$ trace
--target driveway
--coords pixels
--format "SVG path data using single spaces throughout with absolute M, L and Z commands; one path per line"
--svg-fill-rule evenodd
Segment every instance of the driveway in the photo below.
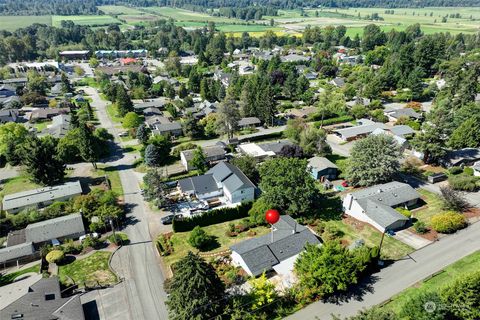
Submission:
M 343 156 L 348 157 L 350 156 L 350 152 L 352 147 L 353 147 L 354 142 L 346 142 L 342 140 L 337 136 L 333 134 L 328 134 L 327 137 L 327 142 L 330 146 L 332 149 L 333 153 Z
M 331 319 L 331 314 L 338 315 L 342 318 L 352 316 L 364 308 L 369 308 L 381 303 L 434 273 L 439 271 L 458 260 L 470 254 L 480 250 L 480 242 L 477 237 L 480 232 L 480 223 L 476 223 L 452 235 L 443 238 L 409 255 L 365 279 L 356 289 L 351 291 L 349 296 L 340 298 L 338 300 L 325 302 L 319 300 L 287 318 L 300 320 L 319 319 Z
M 93 320 L 129 320 L 129 305 L 126 294 L 125 295 L 124 283 L 121 283 L 111 288 L 109 288 L 91 291 L 84 294 L 80 297 L 85 313 L 86 319 Z
M 430 241 L 416 234 L 415 234 L 408 230 L 402 230 L 397 232 L 396 233 L 394 237 L 394 238 L 400 241 L 417 250 L 422 248 L 432 243 L 432 241 Z
M 1 183 L 5 180 L 7 180 L 16 177 L 20 175 L 18 167 L 12 167 L 8 165 L 6 167 L 0 168 L 0 183 Z

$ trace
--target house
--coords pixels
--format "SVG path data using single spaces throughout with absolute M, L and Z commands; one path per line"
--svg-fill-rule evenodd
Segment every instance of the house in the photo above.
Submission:
M 175 86 L 179 84 L 179 82 L 177 79 L 167 76 L 156 76 L 153 80 L 153 84 L 157 84 L 164 81 L 169 84 L 173 86 Z
M 213 145 L 215 146 L 209 146 L 202 148 L 203 154 L 204 152 L 206 162 L 211 163 L 217 161 L 224 160 L 226 156 L 226 152 L 223 146 Z M 188 171 L 195 169 L 196 168 L 189 163 L 193 159 L 196 149 L 190 149 L 192 150 L 187 150 L 180 152 L 180 156 L 181 162 L 184 167 Z
M 345 86 L 345 79 L 343 78 L 337 77 L 333 79 L 332 79 L 329 83 L 338 88 L 341 88 Z
M 43 278 L 41 275 L 36 275 L 23 280 L 19 283 L 15 282 L 9 285 L 0 288 L 0 319 L 37 320 L 57 319 L 60 320 L 84 320 L 85 316 L 79 294 L 71 296 L 63 296 L 58 277 Z
M 311 58 L 310 56 L 306 56 L 293 53 L 285 56 L 282 56 L 281 59 L 282 62 L 307 62 L 311 60 Z
M 85 60 L 89 58 L 90 52 L 89 50 L 76 50 L 68 51 L 70 50 L 67 50 L 59 52 L 59 56 L 65 59 L 66 60 Z
M 397 143 L 400 147 L 402 151 L 408 148 L 409 147 L 409 143 L 408 140 L 400 136 L 393 134 L 392 133 L 388 131 L 383 129 L 377 128 L 370 134 L 375 135 L 384 134 L 392 137 Z
M 19 265 L 19 260 L 26 261 L 30 261 L 30 259 L 24 260 L 25 257 L 35 257 L 35 249 L 32 242 L 28 243 L 21 243 L 16 245 L 8 246 L 4 248 L 0 248 L 0 264 L 3 264 L 4 266 L 11 265 Z
M 2 84 L 4 85 L 0 85 L 0 97 L 5 97 L 15 96 L 16 94 L 16 88 L 8 84 Z
M 255 70 L 255 67 L 252 65 L 248 64 L 246 65 L 240 65 L 239 68 L 239 75 L 246 75 L 253 74 Z
M 148 53 L 148 50 L 142 49 L 137 49 L 135 50 L 98 50 L 94 53 L 97 58 L 107 58 L 111 59 L 116 58 L 133 57 L 135 58 L 146 57 Z
M 153 134 L 157 134 L 166 135 L 177 137 L 183 135 L 183 132 L 181 124 L 177 122 L 173 122 L 169 123 L 165 123 L 157 124 L 155 125 L 153 130 L 152 131 Z
M 129 57 L 125 57 L 127 58 L 123 58 L 119 59 L 120 64 L 123 65 L 135 64 L 137 61 L 137 59 Z
M 407 137 L 413 136 L 415 132 L 410 126 L 406 125 L 396 125 L 388 129 L 391 133 L 402 138 Z
M 219 81 L 221 82 L 224 87 L 228 87 L 230 85 L 233 75 L 230 73 L 225 72 L 221 70 L 216 70 L 214 73 L 213 78 L 214 80 Z
M 61 114 L 67 114 L 71 111 L 70 110 L 69 108 L 38 108 L 33 110 L 30 116 L 30 122 L 34 122 L 47 120 L 52 118 Z
M 82 217 L 80 213 L 74 213 L 76 214 L 71 214 L 27 225 L 25 229 L 25 239 L 27 243 L 33 243 L 37 249 L 38 248 L 54 239 L 61 241 L 65 239 L 76 239 L 85 234 L 85 230 Z
M 6 211 L 9 213 L 16 213 L 28 207 L 44 207 L 56 201 L 64 201 L 76 196 L 82 194 L 82 188 L 79 180 L 78 181 L 70 182 L 60 185 L 35 189 L 31 190 L 23 191 L 17 193 L 5 195 L 2 201 L 2 210 Z
M 274 157 L 278 155 L 281 151 L 284 146 L 291 146 L 294 144 L 287 140 L 281 140 L 279 141 L 259 144 L 253 143 L 245 143 L 238 145 L 238 151 L 243 154 L 251 156 L 258 159 L 263 159 L 269 157 Z
M 313 178 L 317 180 L 321 180 L 325 179 L 332 180 L 336 179 L 338 174 L 338 167 L 328 159 L 324 157 L 318 157 L 316 156 L 308 159 L 308 167 Z
M 133 109 L 134 107 L 135 112 L 140 113 L 145 109 L 152 108 L 157 108 L 162 109 L 169 101 L 165 98 L 156 98 L 158 99 L 153 99 L 134 104 Z
M 223 196 L 226 203 L 231 204 L 240 203 L 246 201 L 253 201 L 255 196 L 255 186 L 242 171 L 235 166 L 227 162 L 222 161 L 209 170 L 203 175 L 195 176 L 179 180 L 178 185 L 181 192 L 188 196 L 195 196 L 199 199 L 209 199 Z
M 70 124 L 71 116 L 69 115 L 62 114 L 52 118 L 52 124 L 44 130 L 42 131 L 42 135 L 50 135 L 57 138 L 61 138 L 65 136 L 68 132 L 70 129 Z
M 356 219 L 370 224 L 374 227 L 382 232 L 389 230 L 395 230 L 404 228 L 409 219 L 394 209 L 396 207 L 400 207 L 407 208 L 416 204 L 420 197 L 417 191 L 408 184 L 397 182 L 392 182 L 384 184 L 377 185 L 358 191 L 350 193 L 343 199 L 343 209 L 345 213 Z
M 0 105 L 5 109 L 17 109 L 21 108 L 23 104 L 18 96 L 14 95 L 15 96 L 3 97 L 5 96 L 0 96 Z
M 294 219 L 287 215 L 282 215 L 277 223 L 274 224 L 270 233 L 263 236 L 246 240 L 231 246 L 231 252 L 232 264 L 243 268 L 248 275 L 253 276 L 257 276 L 272 270 L 281 275 L 288 275 L 293 271 L 295 262 L 300 253 L 303 252 L 307 244 L 314 245 L 321 245 L 319 239 L 306 227 L 297 223 Z
M 153 116 L 146 119 L 148 120 L 144 121 L 148 128 L 152 129 L 152 130 L 156 128 L 156 126 L 163 124 L 169 124 L 171 123 L 170 119 L 164 116 L 160 115 L 161 116 Z
M 366 119 L 361 119 L 356 122 L 361 124 L 356 126 L 340 129 L 332 131 L 343 140 L 346 141 L 351 141 L 369 135 L 377 129 L 381 129 L 385 130 L 387 129 L 386 125 L 382 123 L 376 122 Z
M 103 66 L 97 67 L 96 70 L 109 76 L 111 76 L 116 75 L 121 73 L 126 74 L 129 72 L 139 73 L 140 72 L 147 73 L 147 69 L 143 65 L 133 64 L 129 64 L 125 65 L 105 66 Z
M 461 166 L 470 165 L 480 160 L 480 148 L 466 148 L 458 150 L 449 151 L 440 162 L 446 167 Z
M 154 116 L 159 116 L 163 115 L 159 108 L 155 107 L 149 107 L 145 109 L 144 108 L 142 112 L 145 117 L 145 118 L 156 117 Z
M 477 163 L 476 161 L 472 167 L 474 171 L 474 176 L 480 176 L 480 161 L 477 161 Z
M 0 110 L 0 124 L 3 124 L 9 122 L 17 122 L 18 118 L 18 110 L 14 109 L 2 109 L 4 110 Z
M 53 96 L 57 96 L 62 95 L 63 91 L 63 84 L 61 83 L 56 83 L 50 90 L 51 95 Z
M 240 119 L 237 124 L 240 129 L 253 128 L 254 128 L 261 125 L 261 120 L 255 117 L 246 117 L 241 119 Z
M 398 109 L 384 112 L 384 115 L 388 117 L 389 121 L 397 121 L 400 117 L 404 118 L 406 117 L 410 119 L 414 119 L 417 120 L 421 118 L 421 114 L 418 113 L 411 108 L 401 108 L 403 109 Z

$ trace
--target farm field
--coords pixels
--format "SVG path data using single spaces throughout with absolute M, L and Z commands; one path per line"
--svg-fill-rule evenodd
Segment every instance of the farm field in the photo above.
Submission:
M 106 5 L 102 6 L 98 6 L 97 8 L 102 11 L 107 15 L 120 15 L 124 14 L 125 15 L 134 15 L 141 14 L 143 13 L 139 10 L 135 8 L 118 5 Z
M 14 31 L 15 29 L 26 27 L 35 23 L 45 24 L 48 25 L 52 25 L 52 16 L 0 16 L 0 30 Z
M 71 20 L 77 25 L 100 26 L 105 26 L 111 24 L 120 24 L 121 22 L 117 19 L 113 17 L 105 15 L 104 16 L 100 15 L 88 15 L 66 16 L 62 16 L 54 15 L 51 20 L 53 26 L 58 27 L 61 25 L 61 21 Z
M 246 23 L 239 19 L 231 19 L 224 17 L 217 17 L 209 15 L 205 13 L 195 12 L 187 10 L 177 8 L 165 7 L 146 7 L 141 9 L 142 11 L 150 13 L 159 15 L 164 17 L 171 18 L 178 21 L 196 21 L 203 22 L 212 21 L 216 23 L 225 23 L 229 24 L 234 23 Z

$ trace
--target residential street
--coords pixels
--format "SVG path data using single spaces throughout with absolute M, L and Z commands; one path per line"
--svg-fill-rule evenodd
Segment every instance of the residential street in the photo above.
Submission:
M 396 262 L 370 277 L 356 293 L 352 293 L 350 297 L 346 297 L 343 301 L 331 302 L 317 302 L 312 304 L 287 318 L 293 320 L 297 319 L 301 320 L 314 319 L 331 319 L 332 314 L 341 316 L 341 318 L 354 315 L 363 308 L 368 308 L 381 303 L 432 274 L 444 268 L 454 262 L 480 249 L 480 241 L 478 237 L 480 233 L 480 223 L 476 223 L 463 230 L 442 239 L 413 253 L 402 260 Z
M 154 320 L 159 319 L 168 319 L 167 310 L 165 304 L 166 294 L 163 288 L 164 277 L 159 264 L 159 258 L 151 238 L 145 211 L 143 198 L 140 193 L 137 176 L 133 170 L 132 165 L 134 159 L 132 154 L 124 154 L 119 147 L 112 160 L 106 163 L 112 167 L 116 167 L 119 172 L 124 192 L 124 200 L 129 211 L 127 215 L 127 225 L 123 231 L 128 235 L 131 243 L 119 249 L 112 258 L 112 266 L 120 277 L 124 280 L 119 286 L 124 288 L 120 294 L 126 295 L 125 305 L 118 304 L 118 309 L 125 309 L 129 316 L 122 314 L 122 318 Z M 108 116 L 105 108 L 106 104 L 100 97 L 95 89 L 86 87 L 85 92 L 93 98 L 92 107 L 97 110 L 98 118 L 102 126 L 114 135 L 117 145 L 122 143 L 118 140 L 118 135 L 113 123 Z

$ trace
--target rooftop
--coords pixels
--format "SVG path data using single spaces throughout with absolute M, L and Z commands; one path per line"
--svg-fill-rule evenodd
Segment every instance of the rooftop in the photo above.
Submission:
M 85 230 L 82 217 L 80 213 L 76 213 L 74 214 L 70 214 L 52 219 L 30 224 L 25 228 L 26 241 L 28 242 L 39 243 L 75 234 L 85 233 Z
M 222 161 L 209 170 L 208 169 L 207 174 L 212 174 L 217 184 L 220 183 L 231 193 L 238 190 L 248 188 L 255 188 L 255 186 L 241 170 L 237 167 L 227 162 Z
M 318 170 L 323 170 L 329 168 L 338 168 L 336 165 L 326 158 L 324 157 L 318 157 L 316 156 L 309 159 L 308 160 L 308 164 L 309 166 L 317 169 Z
M 208 162 L 208 158 L 216 157 L 221 156 L 226 154 L 226 152 L 223 146 L 214 145 L 212 146 L 203 147 L 202 150 L 206 157 Z M 187 161 L 189 161 L 193 159 L 194 151 L 195 153 L 196 149 L 189 149 L 191 150 L 186 150 L 181 152 L 186 160 Z

